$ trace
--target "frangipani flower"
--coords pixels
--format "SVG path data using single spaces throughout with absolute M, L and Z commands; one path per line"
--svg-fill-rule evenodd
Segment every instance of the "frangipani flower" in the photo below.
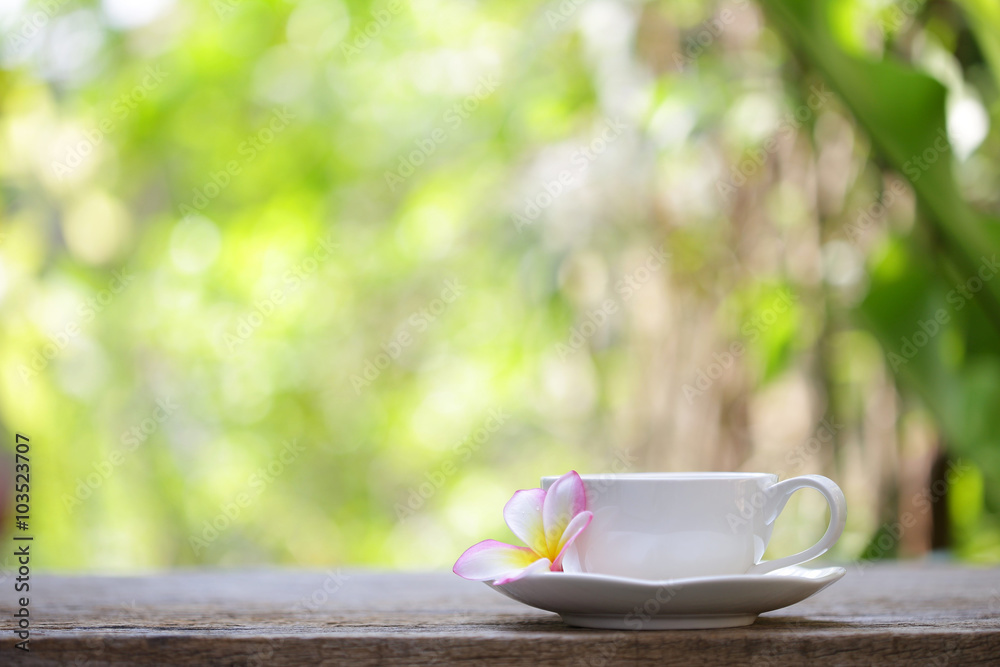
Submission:
M 461 577 L 472 580 L 493 580 L 494 584 L 502 584 L 514 581 L 532 572 L 548 570 L 562 572 L 562 560 L 566 550 L 590 523 L 593 517 L 592 512 L 586 510 L 586 495 L 583 483 L 577 472 L 571 471 L 556 480 L 547 491 L 538 488 L 516 491 L 503 510 L 505 521 L 515 535 L 525 543 L 527 547 L 516 546 L 493 540 L 479 542 L 465 551 L 455 564 L 453 571 Z

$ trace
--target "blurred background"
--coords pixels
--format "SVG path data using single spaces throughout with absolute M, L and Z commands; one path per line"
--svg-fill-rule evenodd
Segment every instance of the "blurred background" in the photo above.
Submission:
M 826 474 L 843 486 L 850 508 L 847 530 L 831 557 L 846 561 L 944 554 L 967 561 L 1000 562 L 1000 286 L 995 216 L 1000 208 L 1000 8 L 986 0 L 668 1 L 565 0 L 561 2 L 190 0 L 0 0 L 0 417 L 8 500 L 16 432 L 31 437 L 32 523 L 39 566 L 59 570 L 128 571 L 183 565 L 293 564 L 315 566 L 449 567 L 466 546 L 486 537 L 511 540 L 500 510 L 513 491 L 562 472 L 737 470 Z M 816 494 L 797 494 L 777 525 L 770 556 L 808 546 L 825 530 L 825 502 Z

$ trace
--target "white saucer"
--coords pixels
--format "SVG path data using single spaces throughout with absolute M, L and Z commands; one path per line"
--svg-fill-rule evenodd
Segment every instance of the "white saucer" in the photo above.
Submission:
M 495 590 L 521 603 L 558 614 L 569 625 L 591 628 L 628 630 L 689 629 L 734 627 L 752 624 L 760 613 L 774 610 L 802 601 L 842 578 L 847 571 L 841 567 L 815 569 L 793 566 L 765 574 L 752 574 L 651 581 L 596 574 L 542 571 L 503 585 L 486 584 Z

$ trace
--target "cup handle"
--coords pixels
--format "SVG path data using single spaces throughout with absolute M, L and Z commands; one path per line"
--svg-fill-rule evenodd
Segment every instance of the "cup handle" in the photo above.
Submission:
M 761 574 L 773 571 L 781 568 L 806 562 L 820 556 L 836 543 L 843 531 L 846 523 L 846 501 L 842 490 L 830 479 L 817 475 L 804 475 L 780 482 L 767 489 L 766 494 L 771 498 L 764 504 L 765 524 L 771 526 L 785 506 L 791 495 L 799 489 L 810 488 L 820 491 L 827 500 L 830 510 L 830 520 L 826 532 L 816 544 L 796 554 L 768 561 L 762 561 L 750 567 L 746 573 Z

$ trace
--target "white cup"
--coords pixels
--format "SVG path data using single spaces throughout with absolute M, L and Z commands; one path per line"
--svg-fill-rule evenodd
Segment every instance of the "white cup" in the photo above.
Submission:
M 587 509 L 595 514 L 591 523 L 568 550 L 563 563 L 565 571 L 596 573 L 651 580 L 768 572 L 814 559 L 827 551 L 841 536 L 846 522 L 846 501 L 840 488 L 830 479 L 816 475 L 801 476 L 779 482 L 777 475 L 762 473 L 635 473 L 627 474 L 581 475 L 587 494 Z M 792 556 L 761 562 L 772 532 L 774 522 L 793 492 L 807 487 L 821 491 L 830 506 L 830 520 L 826 533 L 814 546 Z M 543 477 L 541 487 L 547 490 L 558 477 Z

